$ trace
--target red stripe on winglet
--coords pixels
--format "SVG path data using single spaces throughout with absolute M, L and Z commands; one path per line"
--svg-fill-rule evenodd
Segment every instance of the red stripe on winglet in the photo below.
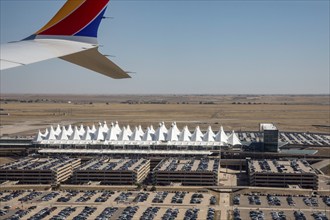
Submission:
M 85 2 L 77 9 L 71 14 L 60 22 L 48 29 L 38 34 L 39 35 L 72 35 L 79 31 L 80 30 L 93 20 L 99 13 L 107 4 L 110 0 L 88 0 Z

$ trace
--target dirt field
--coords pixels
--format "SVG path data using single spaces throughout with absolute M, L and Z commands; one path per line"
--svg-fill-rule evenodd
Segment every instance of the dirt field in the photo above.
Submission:
M 180 129 L 187 124 L 191 130 L 198 124 L 204 130 L 210 124 L 216 131 L 221 124 L 227 130 L 258 130 L 258 124 L 262 122 L 273 122 L 283 131 L 304 131 L 330 133 L 330 119 L 329 96 L 236 96 L 217 96 L 213 95 L 203 96 L 127 96 L 76 96 L 70 95 L 66 96 L 48 95 L 41 96 L 23 95 L 1 95 L 1 113 L 0 117 L 1 135 L 24 135 L 35 134 L 36 130 L 43 129 L 52 125 L 81 124 L 88 125 L 102 121 L 118 121 L 121 126 L 129 124 L 133 126 L 141 124 L 144 128 L 152 123 L 156 128 L 159 122 L 164 121 L 169 128 L 171 122 L 176 121 Z

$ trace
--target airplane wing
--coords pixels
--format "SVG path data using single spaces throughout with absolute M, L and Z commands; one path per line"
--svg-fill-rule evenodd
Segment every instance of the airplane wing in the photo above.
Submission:
M 29 64 L 54 58 L 59 58 L 116 79 L 127 78 L 131 78 L 128 74 L 102 54 L 97 50 L 98 46 L 97 39 L 97 31 L 107 6 L 109 0 L 68 0 L 58 12 L 47 24 L 34 34 L 23 40 L 9 43 L 1 45 L 1 56 L 0 69 L 3 70 Z
M 62 59 L 67 61 L 78 65 L 94 71 L 116 79 L 125 78 L 130 78 L 130 76 L 119 67 L 103 55 L 96 49 L 98 48 L 93 48 L 84 51 L 64 56 L 60 57 Z

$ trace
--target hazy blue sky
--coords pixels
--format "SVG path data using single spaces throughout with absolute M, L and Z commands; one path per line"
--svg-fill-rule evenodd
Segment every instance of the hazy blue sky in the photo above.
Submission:
M 115 18 L 102 21 L 99 31 L 99 43 L 103 45 L 101 52 L 115 56 L 112 60 L 125 70 L 135 72 L 132 79 L 115 80 L 82 68 L 58 59 L 51 60 L 1 72 L 1 93 L 49 93 L 108 94 L 127 93 L 142 94 L 164 93 L 168 94 L 181 93 L 214 93 L 218 94 L 245 93 L 281 94 L 286 93 L 329 93 L 329 1 L 297 1 L 293 0 L 267 1 L 179 1 L 135 0 L 129 1 L 113 0 L 109 4 L 106 14 Z M 1 0 L 1 43 L 21 39 L 33 33 L 46 23 L 65 2 L 61 0 Z

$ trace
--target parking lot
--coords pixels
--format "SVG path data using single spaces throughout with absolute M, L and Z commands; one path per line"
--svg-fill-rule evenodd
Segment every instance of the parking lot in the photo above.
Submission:
M 329 211 L 325 216 L 325 210 L 321 211 L 303 210 L 304 211 L 298 210 L 283 210 L 279 209 L 269 210 L 252 210 L 243 208 L 239 208 L 233 211 L 234 212 L 239 213 L 239 217 L 236 213 L 236 220 L 239 220 L 239 218 L 242 220 L 247 220 L 251 219 L 252 220 L 256 219 L 261 220 L 286 220 L 284 219 L 291 220 L 301 220 L 305 219 L 308 220 L 317 219 L 316 217 L 323 217 L 318 220 L 324 220 L 329 219 Z
M 330 144 L 330 137 L 329 135 L 313 133 L 295 132 L 280 132 L 280 135 L 279 140 L 282 142 L 286 142 L 289 144 L 299 145 L 320 146 L 329 146 Z M 246 142 L 257 142 L 261 141 L 262 135 L 260 132 L 238 132 L 238 136 L 241 141 Z
M 242 219 L 260 219 L 258 220 L 267 219 L 279 220 L 290 219 L 318 219 L 323 220 L 330 219 L 330 196 L 313 196 L 313 197 L 305 195 L 287 195 L 265 194 L 250 193 L 248 194 L 239 194 L 233 195 L 232 199 L 232 203 L 233 207 L 232 213 L 236 220 Z
M 31 219 L 29 220 L 40 219 L 52 220 L 59 219 L 72 219 L 76 220 L 87 219 L 126 219 L 190 219 L 214 219 L 218 203 L 213 195 L 209 193 L 179 192 L 155 192 L 133 191 L 97 191 L 91 190 L 82 192 L 76 191 L 42 191 L 4 192 L 0 193 L 0 199 L 1 203 L 0 210 L 0 219 Z

